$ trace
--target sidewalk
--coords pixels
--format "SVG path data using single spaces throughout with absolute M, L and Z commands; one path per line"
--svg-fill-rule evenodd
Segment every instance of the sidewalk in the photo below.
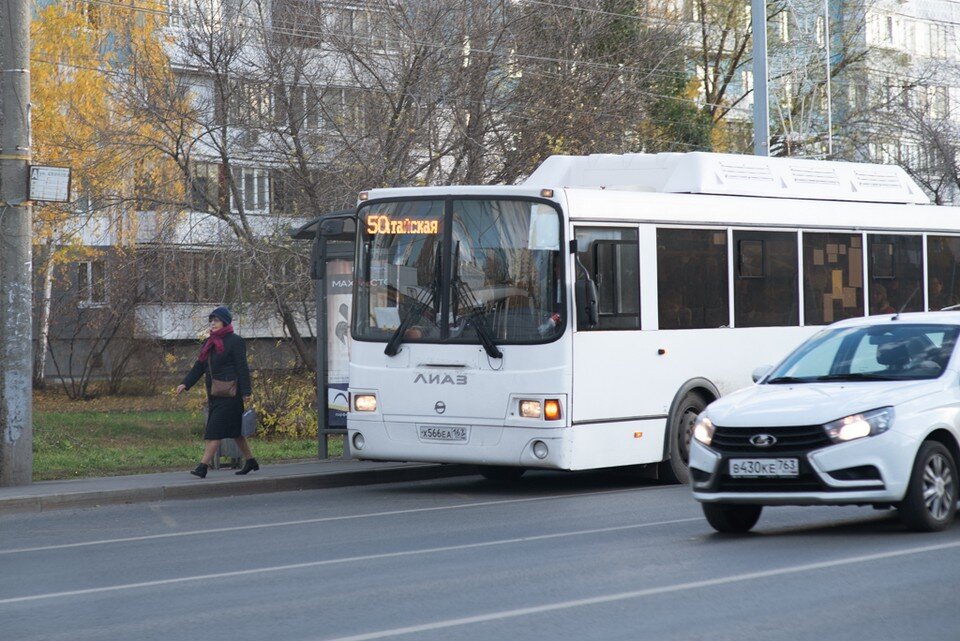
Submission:
M 6 514 L 90 507 L 108 504 L 147 502 L 217 497 L 421 480 L 473 474 L 477 472 L 474 466 L 413 463 L 390 463 L 350 460 L 318 460 L 314 461 L 263 465 L 260 470 L 245 476 L 237 476 L 232 469 L 211 470 L 205 479 L 199 479 L 189 474 L 188 470 L 140 475 L 39 482 L 20 487 L 0 488 L 0 515 Z

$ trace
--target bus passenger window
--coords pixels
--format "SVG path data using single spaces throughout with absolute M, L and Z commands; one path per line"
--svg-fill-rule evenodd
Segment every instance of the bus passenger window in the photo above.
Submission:
M 798 262 L 797 235 L 792 232 L 734 231 L 733 237 L 736 254 L 734 281 L 734 321 L 736 327 L 794 326 L 799 323 Z
M 657 229 L 658 294 L 659 300 L 658 316 L 660 329 L 682 329 L 719 327 L 729 325 L 729 315 L 727 260 L 727 230 L 713 229 Z
M 857 234 L 817 233 L 803 232 L 804 269 L 804 308 L 806 325 L 824 325 L 840 320 L 864 315 L 863 288 L 863 257 L 862 236 Z
M 955 305 L 960 304 L 960 237 L 944 236 L 931 236 L 927 237 L 928 283 L 928 302 L 927 309 L 932 310 L 938 310 Z
M 640 300 L 638 231 L 632 228 L 588 227 L 578 227 L 575 232 L 578 243 L 578 258 L 588 270 L 597 286 L 599 302 L 599 324 L 591 330 L 640 329 Z
M 924 295 L 922 290 L 921 243 L 921 236 L 901 236 L 868 234 L 869 256 L 868 270 L 869 276 L 869 314 L 885 314 L 900 311 L 922 311 L 924 307 Z

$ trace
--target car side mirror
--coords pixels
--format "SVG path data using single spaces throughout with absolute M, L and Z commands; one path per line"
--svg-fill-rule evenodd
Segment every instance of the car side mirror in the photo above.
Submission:
M 756 383 L 765 377 L 770 373 L 773 368 L 769 365 L 764 365 L 758 367 L 754 369 L 751 375 L 753 382 Z

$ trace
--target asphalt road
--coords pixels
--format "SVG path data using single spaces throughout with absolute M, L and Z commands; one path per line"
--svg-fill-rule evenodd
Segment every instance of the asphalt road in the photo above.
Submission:
M 960 640 L 960 523 L 938 535 L 905 533 L 891 513 L 864 508 L 767 508 L 754 533 L 739 538 L 714 535 L 685 487 L 634 484 L 599 474 L 536 474 L 506 488 L 472 478 L 156 504 L 144 504 L 0 517 L 0 639 L 7 641 L 202 639 L 317 640 L 406 639 L 430 640 L 545 639 L 871 641 L 915 639 Z

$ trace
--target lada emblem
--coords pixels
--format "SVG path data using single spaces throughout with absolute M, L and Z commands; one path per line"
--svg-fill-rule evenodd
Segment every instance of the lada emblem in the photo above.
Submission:
M 749 439 L 750 443 L 759 448 L 765 448 L 776 444 L 777 440 L 773 435 L 767 434 L 756 434 Z
M 443 414 L 446 410 L 446 406 L 444 402 L 442 401 L 437 401 L 434 407 L 435 411 L 439 414 Z

